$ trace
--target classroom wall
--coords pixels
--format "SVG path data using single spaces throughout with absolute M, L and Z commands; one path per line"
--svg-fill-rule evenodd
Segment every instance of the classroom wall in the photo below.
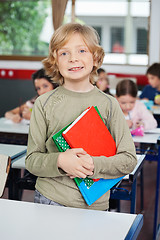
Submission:
M 36 95 L 33 84 L 31 80 L 26 80 L 0 79 L 0 117 L 3 117 L 5 112 L 16 107 L 20 105 L 20 102 L 24 102 L 30 99 Z
M 30 65 L 29 66 L 26 63 L 26 68 L 28 67 L 28 69 L 16 69 L 13 65 L 18 62 L 14 62 L 16 63 L 12 64 L 12 68 L 8 68 L 8 69 L 0 67 L 0 117 L 3 117 L 5 112 L 14 108 L 20 105 L 20 101 L 22 103 L 35 96 L 36 94 L 31 78 L 32 73 L 34 72 L 41 67 L 41 65 L 36 69 L 29 69 Z M 142 89 L 145 84 L 147 84 L 147 79 L 145 75 L 146 67 L 139 66 L 133 67 L 135 66 L 130 66 L 130 67 L 132 71 L 128 71 L 128 67 L 123 69 L 119 66 L 103 65 L 102 67 L 107 71 L 109 75 L 115 75 L 115 77 L 129 77 L 136 78 L 139 89 Z M 36 67 L 32 61 L 32 66 Z M 139 75 L 134 73 L 139 72 Z M 132 72 L 132 74 L 130 73 L 128 72 Z M 10 65 L 7 66 L 11 66 L 11 63 Z M 41 64 L 40 61 L 39 64 Z

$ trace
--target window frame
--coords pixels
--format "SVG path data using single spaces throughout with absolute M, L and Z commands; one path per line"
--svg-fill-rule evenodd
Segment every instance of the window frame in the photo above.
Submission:
M 36 55 L 38 56 L 33 56 L 17 55 L 0 55 L 0 60 L 6 60 L 11 61 L 9 60 L 20 61 L 41 61 L 48 56 L 46 55 L 40 56 Z M 150 54 L 151 50 L 149 49 L 153 48 L 151 46 L 150 40 L 151 41 L 150 35 L 151 37 L 150 31 L 150 27 L 152 23 L 151 22 L 151 17 L 149 17 L 149 21 L 148 22 L 149 26 L 148 33 L 148 37 L 149 41 L 147 43 L 148 55 L 147 53 L 148 57 L 148 63 L 150 63 Z M 152 6 L 154 2 L 154 6 L 156 1 L 157 3 L 157 0 L 152 0 L 150 5 L 151 11 L 150 9 L 150 14 L 152 14 Z M 123 64 L 111 63 L 114 65 L 118 65 L 122 66 L 129 65 L 134 66 L 134 64 L 130 64 L 126 63 L 127 64 L 121 63 Z M 102 32 L 102 38 L 103 36 L 103 31 Z M 144 66 L 146 65 L 142 65 L 140 66 Z M 107 64 L 110 65 L 110 63 Z M 103 29 L 103 27 L 101 28 Z M 137 66 L 139 66 L 138 64 Z

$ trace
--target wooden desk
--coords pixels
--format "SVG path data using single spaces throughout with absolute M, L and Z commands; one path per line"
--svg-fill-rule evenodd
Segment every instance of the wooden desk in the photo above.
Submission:
M 26 154 L 17 159 L 14 159 L 11 163 L 11 168 L 16 169 L 25 169 L 25 162 Z
M 120 213 L 113 213 L 104 211 L 90 210 L 81 209 L 75 208 L 63 207 L 23 202 L 0 199 L 0 223 L 1 221 L 0 229 L 1 227 L 0 235 L 1 239 L 11 240 L 21 240 L 36 239 L 43 240 L 47 239 L 70 240 L 78 240 L 87 239 L 98 240 L 96 239 L 105 240 L 122 240 L 126 239 L 127 240 L 136 239 L 142 227 L 143 223 L 143 216 L 141 215 L 130 214 Z
M 17 145 L 5 144 L 1 144 L 0 142 L 0 154 L 3 154 L 11 157 L 12 160 L 16 158 L 17 160 L 18 158 L 18 157 L 26 153 L 27 147 L 25 146 Z
M 157 120 L 158 128 L 160 128 L 160 106 L 159 105 L 156 105 L 152 106 L 151 112 L 152 112 L 155 119 Z
M 135 213 L 136 211 L 136 202 L 137 178 L 138 175 L 141 171 L 144 163 L 145 157 L 145 155 L 137 155 L 137 164 L 135 168 L 130 174 L 125 176 L 123 180 L 121 181 L 121 185 L 117 184 L 116 186 L 111 189 L 111 199 L 126 200 L 132 201 L 131 202 L 130 213 Z M 131 189 L 129 192 L 128 190 L 124 191 L 124 189 L 125 187 L 122 188 L 123 184 L 127 183 L 126 182 L 125 180 L 129 180 L 129 183 L 131 183 Z M 143 198 L 143 190 L 141 193 L 141 198 Z
M 124 192 L 116 191 L 116 188 L 113 188 L 111 192 L 111 198 L 115 199 L 124 200 L 130 200 L 131 202 L 131 208 L 130 213 L 135 213 L 136 203 L 136 196 L 137 180 L 137 176 L 140 171 L 141 171 L 144 161 L 145 155 L 137 155 L 138 162 L 133 172 L 126 176 L 126 177 L 131 183 L 131 191 L 129 192 Z M 10 196 L 10 199 L 20 200 L 18 199 L 20 189 L 28 189 L 32 190 L 34 189 L 33 182 L 32 182 L 28 180 L 28 183 L 22 181 L 21 183 L 17 184 L 16 183 L 18 179 L 17 180 L 17 176 L 20 176 L 20 173 L 21 169 L 25 169 L 25 155 L 22 155 L 20 158 L 16 159 L 13 160 L 11 164 L 11 167 L 14 174 L 12 179 L 13 189 L 17 189 L 17 191 L 14 191 L 14 192 L 13 196 Z
M 20 159 L 22 159 L 20 158 L 26 155 L 27 146 L 18 145 L 4 144 L 0 144 L 0 154 L 3 154 L 11 157 L 11 166 L 15 160 L 15 158 L 17 162 L 19 158 Z M 15 184 L 15 179 L 17 179 L 21 177 L 21 171 L 15 169 L 13 172 L 12 166 L 9 173 L 7 184 L 6 185 L 9 189 L 8 193 L 9 197 L 10 198 L 12 199 L 15 194 L 19 194 L 19 197 L 21 193 L 17 188 L 17 184 Z
M 145 130 L 145 134 L 150 134 L 148 133 L 152 134 L 154 133 L 155 134 L 159 134 L 160 136 L 160 128 L 156 128 L 149 130 Z
M 160 181 L 160 136 L 159 138 L 160 134 L 158 133 L 146 133 L 143 137 L 137 136 L 139 137 L 135 136 L 133 137 L 133 141 L 136 142 L 140 143 L 155 144 L 158 148 L 157 147 L 158 151 L 157 149 L 156 155 L 152 155 L 148 154 L 146 155 L 146 159 L 152 161 L 157 161 L 157 173 L 156 186 L 155 203 L 154 221 L 153 232 L 153 238 L 154 240 L 158 239 L 158 237 L 160 233 L 160 224 L 158 224 L 159 205 L 159 199 Z
M 151 107 L 153 108 L 151 110 L 153 114 L 155 114 L 160 115 L 160 106 L 159 105 L 155 105 Z
M 12 121 L 5 118 L 0 118 L 0 143 L 5 143 L 22 145 L 26 145 L 27 143 L 29 129 L 29 125 L 22 122 L 20 123 L 13 123 Z
M 144 143 L 153 144 L 157 144 L 157 141 L 160 135 L 160 133 L 156 133 L 148 132 L 149 133 L 145 133 L 144 136 L 133 136 L 133 141 L 136 143 Z

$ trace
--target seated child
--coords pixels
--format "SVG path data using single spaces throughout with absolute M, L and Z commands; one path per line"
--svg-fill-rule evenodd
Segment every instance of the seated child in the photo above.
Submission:
M 95 30 L 88 26 L 75 23 L 71 23 L 63 25 L 54 32 L 49 47 L 49 56 L 43 62 L 47 74 L 51 76 L 53 80 L 59 82 L 60 86 L 54 90 L 38 97 L 34 105 L 31 118 L 26 161 L 26 167 L 30 172 L 38 177 L 36 183 L 35 202 L 46 204 L 102 210 L 108 209 L 110 192 L 109 191 L 90 206 L 87 205 L 80 192 L 73 178 L 77 177 L 82 178 L 90 177 L 95 179 L 100 178 L 106 179 L 119 177 L 129 173 L 133 170 L 137 162 L 134 143 L 123 115 L 115 98 L 104 93 L 94 86 L 94 81 L 97 70 L 102 64 L 104 56 L 104 51 L 99 44 L 98 36 Z M 53 135 L 73 121 L 89 106 L 97 106 L 104 121 L 116 143 L 117 149 L 117 154 L 111 157 L 99 156 L 90 156 L 83 148 L 77 148 L 69 149 L 64 152 L 59 152 L 55 144 L 52 139 Z
M 134 129 L 142 125 L 144 126 L 144 130 L 147 130 L 152 129 L 157 127 L 157 123 L 152 114 L 151 113 L 141 101 L 137 99 L 137 86 L 132 80 L 128 79 L 127 79 L 119 82 L 116 87 L 116 97 L 124 114 L 126 120 L 129 127 L 130 128 Z
M 153 103 L 160 105 L 160 63 L 155 63 L 149 67 L 146 73 L 148 79 L 149 85 L 145 86 L 140 96 L 139 95 L 140 99 L 142 99 L 151 100 L 155 102 Z
M 109 81 L 107 77 L 107 74 L 104 69 L 100 68 L 97 70 L 98 76 L 98 78 L 96 82 L 96 86 L 102 91 L 108 94 L 112 95 L 109 90 Z
M 56 86 L 56 84 L 52 82 L 52 81 L 45 73 L 44 69 L 41 69 L 36 72 L 32 74 L 32 78 L 34 86 L 38 96 L 37 96 L 18 107 L 5 113 L 5 117 L 8 119 L 10 119 L 14 122 L 17 123 L 21 121 L 23 119 L 30 120 L 32 108 L 35 101 L 37 97 L 41 95 L 46 92 L 53 90 Z

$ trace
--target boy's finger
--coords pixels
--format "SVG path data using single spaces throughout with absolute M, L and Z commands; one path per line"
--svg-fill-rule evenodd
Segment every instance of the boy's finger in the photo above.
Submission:
M 85 161 L 84 161 L 82 166 L 86 169 L 90 170 L 94 168 L 94 164 L 93 163 L 89 163 Z
M 86 176 L 94 174 L 92 173 L 94 172 L 90 170 L 83 167 L 78 171 L 80 172 L 86 175 Z
M 72 149 L 76 155 L 81 154 L 87 154 L 87 152 L 82 148 L 74 148 Z
M 77 176 L 70 175 L 69 177 L 72 179 L 76 177 Z

